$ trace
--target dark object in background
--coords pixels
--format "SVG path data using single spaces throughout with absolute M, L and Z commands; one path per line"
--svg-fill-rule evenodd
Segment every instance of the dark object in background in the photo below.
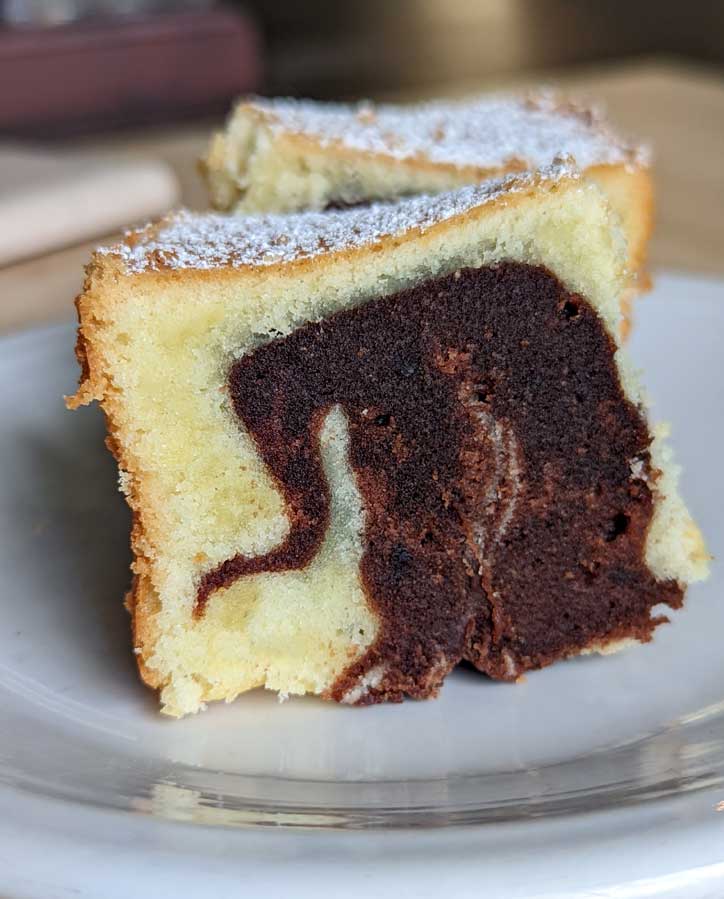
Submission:
M 213 8 L 199 11 L 120 17 L 100 17 L 53 27 L 0 28 L 0 134 L 14 136 L 58 137 L 128 125 L 164 122 L 225 112 L 234 96 L 259 89 L 261 74 L 261 50 L 258 32 L 251 18 L 244 12 Z
M 268 57 L 266 88 L 271 94 L 310 95 L 319 98 L 352 99 L 364 96 L 439 93 L 465 86 L 472 92 L 495 79 L 507 80 L 524 74 L 526 80 L 573 65 L 586 65 L 610 60 L 664 54 L 718 65 L 724 64 L 724 2 L 720 0 L 542 0 L 309 0 L 293 3 L 288 0 L 243 0 L 264 25 Z

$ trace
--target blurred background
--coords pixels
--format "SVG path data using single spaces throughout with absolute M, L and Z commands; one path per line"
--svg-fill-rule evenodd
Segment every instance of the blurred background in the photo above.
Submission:
M 699 66 L 724 66 L 724 4 L 719 0 L 506 0 L 351 0 L 309 0 L 303 3 L 260 0 L 220 5 L 203 0 L 4 0 L 0 41 L 0 64 L 3 68 L 2 127 L 6 132 L 49 134 L 220 113 L 235 94 L 245 91 L 324 98 L 393 97 L 481 87 L 539 73 L 546 78 L 572 68 L 661 55 Z M 51 98 L 63 105 L 51 108 Z
M 265 0 L 220 3 L 205 0 L 0 0 L 0 292 L 0 330 L 58 313 L 59 297 L 74 284 L 89 241 L 180 203 L 202 209 L 207 201 L 194 167 L 211 130 L 220 125 L 234 97 L 250 92 L 327 98 L 404 100 L 551 84 L 582 97 L 602 101 L 619 129 L 651 141 L 655 149 L 659 220 L 652 252 L 655 265 L 724 274 L 724 248 L 721 235 L 724 206 L 724 2 L 713 0 L 407 0 L 272 2 Z M 27 301 L 28 274 L 37 288 L 32 304 Z

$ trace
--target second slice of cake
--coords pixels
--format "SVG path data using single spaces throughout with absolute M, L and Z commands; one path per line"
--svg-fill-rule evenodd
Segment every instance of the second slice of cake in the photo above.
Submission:
M 509 679 L 567 656 L 648 640 L 662 616 L 651 611 L 658 604 L 681 605 L 686 584 L 706 574 L 706 553 L 699 533 L 677 493 L 676 472 L 660 437 L 652 435 L 637 385 L 618 349 L 619 297 L 625 275 L 625 243 L 598 189 L 564 166 L 439 195 L 344 211 L 251 219 L 182 214 L 129 236 L 123 244 L 95 254 L 78 305 L 81 384 L 71 406 L 99 399 L 106 414 L 123 487 L 133 511 L 134 586 L 128 600 L 141 676 L 160 691 L 165 712 L 178 716 L 261 685 L 285 693 L 314 693 L 350 704 L 433 696 L 452 667 L 464 658 L 492 677 Z
M 537 169 L 554 163 L 557 158 L 570 157 L 584 173 L 601 187 L 621 222 L 628 244 L 627 264 L 634 288 L 645 286 L 645 256 L 652 225 L 653 192 L 648 151 L 615 133 L 598 111 L 547 91 L 520 95 L 490 95 L 455 101 L 431 101 L 410 105 L 341 104 L 289 99 L 249 99 L 240 101 L 230 116 L 225 130 L 214 135 L 202 164 L 213 204 L 219 209 L 247 213 L 321 209 L 423 193 L 436 193 L 516 171 Z

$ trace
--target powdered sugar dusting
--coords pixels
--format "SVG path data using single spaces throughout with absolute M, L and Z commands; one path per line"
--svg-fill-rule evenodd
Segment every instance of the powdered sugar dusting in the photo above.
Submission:
M 193 269 L 204 270 L 226 267 L 268 266 L 374 244 L 386 237 L 401 235 L 411 230 L 425 231 L 437 224 L 474 208 L 525 190 L 543 182 L 578 177 L 577 171 L 569 161 L 557 161 L 554 165 L 537 173 L 516 174 L 432 196 L 417 196 L 390 203 L 380 203 L 345 210 L 245 217 L 181 212 L 154 226 L 128 234 L 125 243 L 98 251 L 121 257 L 128 272 Z
M 609 129 L 598 111 L 569 102 L 563 102 L 551 92 L 540 92 L 526 97 L 490 96 L 461 101 L 434 101 L 406 107 L 365 103 L 356 106 L 289 99 L 255 100 L 249 105 L 266 115 L 271 128 L 314 137 L 323 146 L 337 143 L 358 151 L 383 154 L 398 159 L 420 158 L 461 167 L 492 168 L 514 165 L 521 169 L 541 168 L 563 154 L 572 156 L 583 169 L 598 164 L 636 163 L 645 161 L 645 150 L 628 146 Z

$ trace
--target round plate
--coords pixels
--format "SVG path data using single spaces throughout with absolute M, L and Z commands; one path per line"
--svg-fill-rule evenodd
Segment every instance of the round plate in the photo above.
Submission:
M 525 845 L 549 845 L 542 863 L 561 874 L 554 852 L 587 834 L 600 847 L 615 834 L 643 844 L 647 822 L 690 815 L 688 833 L 700 826 L 720 828 L 715 808 L 724 779 L 724 607 L 718 566 L 707 583 L 691 588 L 685 608 L 659 629 L 653 642 L 609 657 L 586 657 L 529 674 L 521 685 L 495 683 L 468 669 L 453 673 L 437 701 L 356 709 L 326 704 L 310 697 L 279 704 L 274 694 L 258 691 L 189 719 L 174 722 L 158 715 L 155 697 L 138 682 L 130 649 L 129 621 L 120 601 L 128 582 L 128 514 L 116 487 L 116 467 L 103 446 L 103 420 L 96 408 L 66 413 L 60 395 L 72 391 L 76 376 L 70 325 L 5 338 L 0 344 L 0 370 L 5 388 L 0 399 L 0 713 L 0 889 L 8 882 L 19 895 L 56 895 L 33 886 L 44 861 L 29 861 L 30 846 L 49 863 L 56 852 L 72 881 L 68 860 L 83 846 L 115 834 L 109 858 L 135 856 L 139 873 L 151 842 L 174 847 L 176 874 L 191 855 L 222 870 L 218 847 L 233 847 L 250 878 L 265 858 L 300 857 L 299 846 L 336 847 L 335 862 L 366 864 L 353 848 L 367 846 L 379 875 L 394 845 L 397 859 L 413 849 L 421 874 L 433 856 L 419 854 L 426 841 L 461 866 L 479 864 L 480 839 L 497 847 L 484 866 L 488 880 Z M 721 555 L 724 482 L 721 467 L 724 390 L 724 283 L 661 275 L 654 293 L 639 303 L 631 349 L 654 399 L 654 417 L 672 420 L 677 455 L 684 467 L 683 492 L 715 555 Z M 410 844 L 408 832 L 365 837 L 328 830 L 436 827 L 480 824 L 472 843 L 469 831 L 419 835 Z M 9 844 L 28 859 L 21 875 L 7 873 L 1 859 Z M 92 895 L 121 895 L 130 881 L 114 881 Z M 253 827 L 275 825 L 275 852 Z M 215 830 L 214 840 L 200 824 L 246 828 L 241 834 Z M 157 819 L 191 822 L 190 828 L 170 827 Z M 75 827 L 84 842 L 67 840 Z M 192 889 L 190 874 L 178 887 Z

